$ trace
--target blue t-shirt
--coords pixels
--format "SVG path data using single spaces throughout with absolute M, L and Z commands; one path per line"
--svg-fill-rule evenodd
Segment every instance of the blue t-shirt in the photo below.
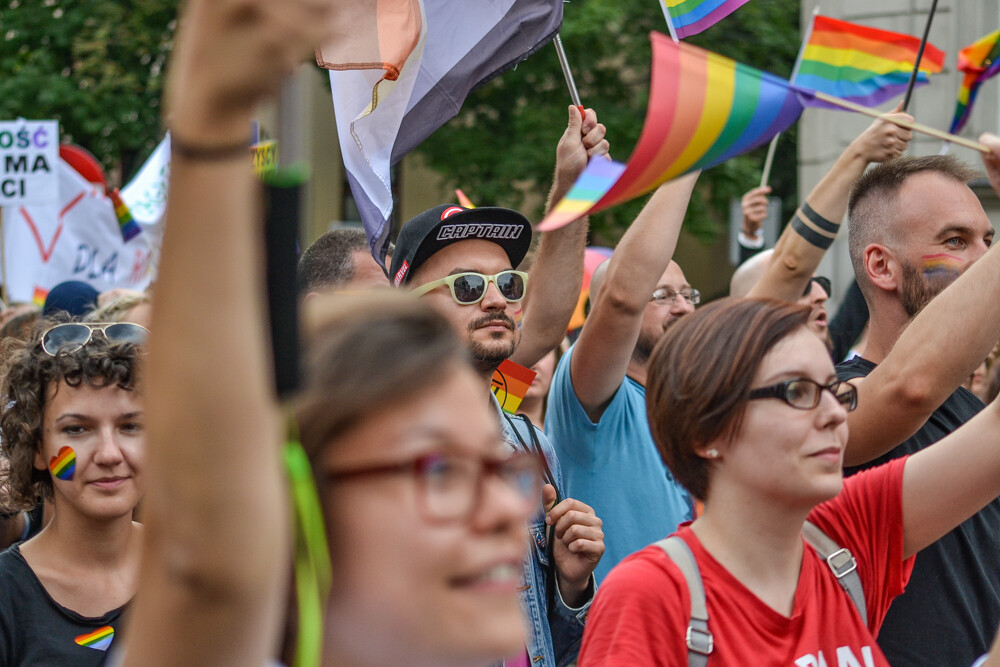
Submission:
M 652 439 L 646 415 L 645 388 L 626 376 L 596 425 L 590 420 L 574 392 L 570 374 L 570 363 L 575 347 L 571 347 L 559 362 L 551 384 L 545 420 L 545 431 L 555 449 L 562 469 L 566 495 L 580 500 L 591 506 L 603 522 L 606 550 L 595 572 L 599 584 L 612 567 L 629 555 L 674 532 L 679 524 L 692 518 L 692 498 L 675 480 L 663 462 Z

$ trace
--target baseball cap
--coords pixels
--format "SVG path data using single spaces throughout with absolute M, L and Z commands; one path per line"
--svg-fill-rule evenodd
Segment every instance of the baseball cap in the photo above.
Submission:
M 513 267 L 517 267 L 527 254 L 531 241 L 531 228 L 527 219 L 518 212 L 506 208 L 489 207 L 466 208 L 452 204 L 443 204 L 435 207 L 416 216 L 404 224 L 397 238 L 389 274 L 395 288 L 404 285 L 412 273 L 433 254 L 450 244 L 465 240 L 478 239 L 494 242 L 504 249 Z
M 83 316 L 97 307 L 98 291 L 87 283 L 80 281 L 65 281 L 53 287 L 47 294 L 42 313 L 43 318 L 58 312 L 64 311 L 75 317 Z

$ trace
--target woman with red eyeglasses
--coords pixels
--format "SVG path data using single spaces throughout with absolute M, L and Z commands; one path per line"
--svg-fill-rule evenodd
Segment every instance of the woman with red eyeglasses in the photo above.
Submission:
M 0 503 L 5 511 L 30 510 L 44 500 L 51 507 L 53 518 L 38 535 L 0 554 L 0 665 L 101 665 L 120 627 L 123 611 L 136 592 L 142 532 L 132 515 L 140 499 L 145 419 L 139 376 L 139 351 L 148 331 L 132 323 L 46 323 L 26 342 L 12 341 L 5 346 L 0 393 L 0 451 L 5 461 L 0 477 Z
M 653 351 L 647 385 L 647 405 L 653 437 L 671 472 L 705 505 L 702 514 L 667 540 L 635 553 L 610 572 L 595 599 L 580 655 L 580 665 L 888 665 L 874 638 L 892 600 L 904 590 L 916 554 L 1000 494 L 1000 403 L 995 402 L 953 434 L 919 453 L 844 480 L 841 463 L 847 438 L 847 413 L 857 406 L 857 392 L 850 384 L 839 382 L 821 339 L 808 328 L 809 308 L 754 299 L 725 299 L 708 305 L 670 329 Z

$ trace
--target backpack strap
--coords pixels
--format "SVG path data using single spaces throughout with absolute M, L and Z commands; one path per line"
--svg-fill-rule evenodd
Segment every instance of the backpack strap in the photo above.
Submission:
M 685 639 L 688 650 L 688 667 L 705 667 L 708 661 L 708 657 L 713 651 L 713 637 L 708 627 L 708 614 L 704 589 L 698 566 L 689 546 L 679 536 L 671 536 L 655 543 L 677 565 L 685 579 L 688 588 L 691 601 L 690 621 L 685 634 Z
M 803 534 L 805 539 L 814 549 L 820 557 L 824 559 L 840 585 L 848 595 L 857 609 L 863 622 L 868 623 L 865 598 L 861 580 L 857 568 L 857 561 L 848 549 L 840 546 L 813 523 L 806 521 L 803 527 Z
M 685 579 L 691 600 L 690 620 L 685 637 L 688 650 L 689 667 L 705 667 L 713 648 L 713 637 L 708 627 L 708 614 L 704 589 L 697 563 L 688 545 L 677 535 L 655 542 L 678 567 Z M 856 560 L 849 550 L 840 546 L 813 523 L 806 521 L 803 527 L 804 538 L 825 561 L 841 586 L 849 596 L 859 613 L 863 622 L 867 623 L 866 602 Z

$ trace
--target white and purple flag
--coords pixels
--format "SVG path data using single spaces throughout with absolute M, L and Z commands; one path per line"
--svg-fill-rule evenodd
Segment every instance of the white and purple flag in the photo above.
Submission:
M 422 35 L 400 68 L 390 90 L 385 87 L 386 69 L 331 69 L 330 76 L 339 140 L 348 178 L 375 259 L 384 264 L 390 231 L 388 221 L 393 207 L 390 168 L 459 111 L 468 93 L 531 55 L 554 37 L 562 21 L 562 0 L 493 0 L 489 2 L 457 3 L 442 0 L 422 0 Z

